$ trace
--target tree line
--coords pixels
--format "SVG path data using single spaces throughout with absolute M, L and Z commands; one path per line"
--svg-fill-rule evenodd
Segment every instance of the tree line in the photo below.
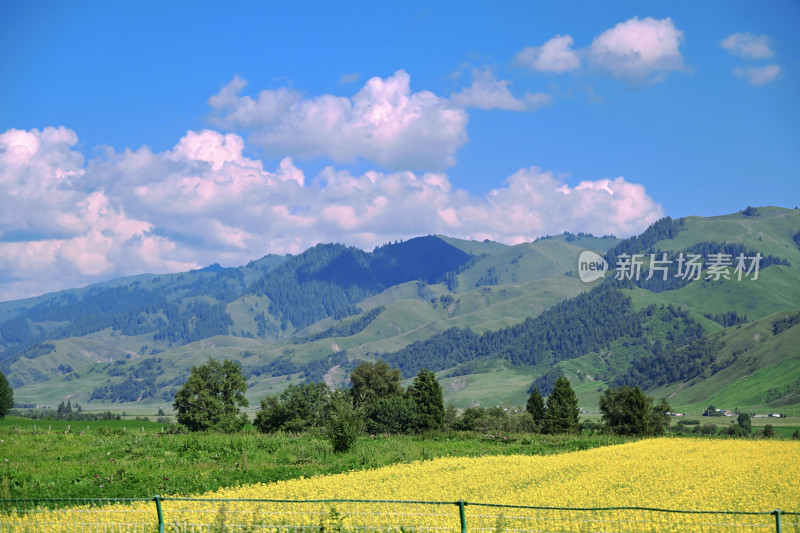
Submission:
M 442 389 L 433 371 L 421 369 L 405 391 L 401 385 L 401 371 L 379 360 L 360 363 L 350 374 L 352 387 L 334 391 L 322 382 L 289 385 L 281 394 L 264 396 L 253 421 L 256 428 L 263 433 L 318 431 L 327 437 L 336 452 L 347 450 L 364 431 L 371 434 L 423 433 L 447 428 L 457 430 L 484 430 L 489 419 L 498 420 L 511 418 L 507 408 L 469 407 L 459 414 L 453 405 L 444 405 Z M 192 431 L 210 430 L 224 432 L 240 431 L 248 421 L 239 408 L 250 405 L 245 395 L 247 385 L 239 365 L 230 360 L 220 362 L 212 358 L 207 363 L 191 369 L 190 377 L 176 395 L 174 403 L 178 422 Z M 600 400 L 604 430 L 624 435 L 660 435 L 668 430 L 670 406 L 666 399 L 656 402 L 637 387 L 622 386 L 606 390 Z M 517 429 L 550 434 L 582 432 L 577 396 L 568 378 L 560 376 L 546 400 L 535 387 L 529 396 L 524 413 L 516 415 L 525 421 Z

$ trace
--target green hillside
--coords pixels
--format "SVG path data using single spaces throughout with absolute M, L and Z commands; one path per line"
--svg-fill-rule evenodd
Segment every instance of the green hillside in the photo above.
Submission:
M 692 244 L 711 241 L 741 243 L 766 255 L 774 255 L 788 259 L 794 267 L 800 266 L 800 248 L 792 238 L 800 229 L 800 210 L 775 207 L 757 207 L 757 216 L 747 216 L 741 213 L 710 217 L 687 217 L 685 230 L 675 239 L 659 241 L 658 246 L 665 251 L 676 251 L 687 248 Z
M 581 249 L 559 241 L 542 241 L 516 247 L 492 246 L 502 255 L 514 250 L 512 258 L 521 256 L 512 269 L 535 281 L 474 287 L 468 284 L 470 276 L 477 277 L 469 269 L 457 275 L 458 287 L 452 293 L 444 283 L 405 282 L 359 302 L 364 314 L 380 306 L 385 309 L 364 329 L 353 335 L 328 337 L 307 342 L 298 342 L 338 325 L 345 325 L 358 319 L 360 315 L 339 320 L 328 318 L 298 332 L 281 332 L 279 320 L 268 312 L 270 301 L 268 297 L 244 294 L 224 307 L 234 322 L 230 329 L 235 336 L 217 336 L 172 348 L 148 335 L 124 335 L 109 329 L 84 337 L 49 341 L 53 348 L 48 354 L 32 358 L 22 358 L 10 365 L 12 373 L 26 383 L 14 393 L 19 402 L 56 404 L 69 393 L 76 401 L 93 404 L 89 399 L 96 388 L 108 383 L 121 386 L 130 379 L 126 376 L 108 376 L 108 362 L 129 357 L 133 363 L 151 357 L 161 358 L 163 375 L 156 381 L 157 391 L 135 403 L 160 405 L 189 366 L 202 363 L 208 356 L 237 359 L 247 368 L 266 365 L 280 358 L 287 358 L 297 365 L 305 365 L 341 351 L 351 360 L 372 360 L 376 353 L 398 350 L 415 341 L 426 339 L 451 327 L 471 328 L 478 332 L 489 331 L 519 323 L 529 316 L 535 316 L 560 301 L 576 295 L 590 287 L 579 280 L 562 274 L 579 255 Z M 248 395 L 254 403 L 267 392 L 278 392 L 290 384 L 305 379 L 302 371 L 286 376 L 250 376 Z M 102 400 L 101 406 L 123 408 L 130 403 Z M 332 384 L 343 384 L 347 374 L 333 372 Z M 64 373 L 52 371 L 65 360 L 72 372 Z M 539 269 L 557 273 L 543 280 L 534 272 Z M 495 259 L 487 255 L 470 268 L 488 268 L 481 263 Z M 520 268 L 532 261 L 536 261 L 536 267 Z
M 800 268 L 773 265 L 761 271 L 757 280 L 739 281 L 735 279 L 712 281 L 699 280 L 677 290 L 654 293 L 638 288 L 626 290 L 632 297 L 636 305 L 641 307 L 655 303 L 660 304 L 671 304 L 683 307 L 697 315 L 716 314 L 724 311 L 735 310 L 751 319 L 757 319 L 780 310 L 800 307 Z
M 676 408 L 734 407 L 770 410 L 800 405 L 799 326 L 793 325 L 776 335 L 773 324 L 800 309 L 800 210 L 761 206 L 744 214 L 663 220 L 632 240 L 567 233 L 517 245 L 430 236 L 389 244 L 369 252 L 336 245 L 320 245 L 297 256 L 267 256 L 237 268 L 209 267 L 184 273 L 139 276 L 14 302 L 0 302 L 0 368 L 12 384 L 16 402 L 53 406 L 68 398 L 86 408 L 134 411 L 143 406 L 167 406 L 192 367 L 212 357 L 238 360 L 248 377 L 250 405 L 293 384 L 321 379 L 332 386 L 346 386 L 349 372 L 358 362 L 383 357 L 402 365 L 409 346 L 430 341 L 434 347 L 454 331 L 470 332 L 460 340 L 498 343 L 495 350 L 467 348 L 451 365 L 443 353 L 421 352 L 419 363 L 437 371 L 447 400 L 463 408 L 474 404 L 516 406 L 523 404 L 532 384 L 545 388 L 562 372 L 572 381 L 583 408 L 594 410 L 601 391 L 655 355 L 688 361 L 686 345 L 699 339 L 719 352 L 712 368 L 687 380 L 662 383 L 647 390 L 649 395 L 668 396 Z M 621 253 L 660 254 L 735 247 L 783 262 L 761 268 L 757 279 L 703 280 L 654 286 L 613 281 L 614 272 L 588 285 L 576 276 L 579 253 L 587 249 L 616 258 Z M 602 284 L 620 295 L 608 301 L 629 301 L 630 309 L 608 324 L 601 319 L 621 310 L 609 308 L 593 314 L 579 308 L 593 300 L 571 300 Z M 579 343 L 567 333 L 584 319 Z M 749 321 L 726 328 L 721 323 L 726 316 Z
M 719 346 L 713 366 L 699 376 L 686 382 L 653 389 L 652 393 L 660 397 L 668 397 L 674 407 L 685 410 L 705 409 L 709 405 L 726 409 L 745 407 L 760 412 L 777 412 L 800 403 L 800 319 L 794 325 L 776 334 L 775 323 L 781 319 L 799 316 L 797 312 L 779 312 L 756 321 L 726 329 L 712 336 Z

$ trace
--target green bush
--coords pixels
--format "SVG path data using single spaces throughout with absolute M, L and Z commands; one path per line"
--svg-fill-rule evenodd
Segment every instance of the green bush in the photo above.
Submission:
M 361 433 L 363 425 L 363 418 L 361 413 L 354 407 L 348 394 L 342 391 L 336 391 L 331 396 L 329 404 L 327 421 L 324 430 L 325 436 L 330 443 L 334 451 L 338 453 L 349 451 L 355 443 Z
M 367 415 L 366 422 L 367 431 L 372 434 L 406 434 L 413 433 L 418 425 L 418 418 L 417 405 L 410 396 L 395 395 L 382 398 L 376 402 Z

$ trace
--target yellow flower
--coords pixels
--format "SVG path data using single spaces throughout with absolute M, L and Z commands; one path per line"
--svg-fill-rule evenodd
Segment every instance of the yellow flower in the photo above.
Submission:
M 800 443 L 784 441 L 696 440 L 681 438 L 660 438 L 560 455 L 540 456 L 494 456 L 475 458 L 447 458 L 394 465 L 378 469 L 227 488 L 200 496 L 225 502 L 167 499 L 162 504 L 166 525 L 178 532 L 194 524 L 282 526 L 289 524 L 349 528 L 369 526 L 389 529 L 435 527 L 457 530 L 460 526 L 458 500 L 468 502 L 465 508 L 467 527 L 567 531 L 607 530 L 650 531 L 724 530 L 725 523 L 751 524 L 753 528 L 774 526 L 774 517 L 768 514 L 755 516 L 727 514 L 721 511 L 770 512 L 777 508 L 796 512 L 800 510 Z M 156 508 L 152 502 L 138 502 L 95 509 L 86 506 L 41 513 L 20 513 L 0 516 L 0 531 L 67 531 L 79 524 L 93 523 L 118 524 L 123 531 L 130 524 L 154 524 Z M 691 514 L 677 514 L 646 510 L 550 510 L 531 507 L 572 509 L 630 507 L 715 512 Z M 308 502 L 304 500 L 392 500 L 440 502 L 444 503 L 330 502 Z M 482 506 L 478 504 L 502 504 L 507 507 Z M 281 500 L 272 502 L 242 500 Z

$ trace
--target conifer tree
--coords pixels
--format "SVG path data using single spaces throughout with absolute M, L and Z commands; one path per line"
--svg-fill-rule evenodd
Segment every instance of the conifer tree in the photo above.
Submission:
M 408 394 L 416 402 L 418 413 L 418 429 L 421 431 L 441 428 L 444 421 L 445 410 L 442 389 L 434 373 L 423 368 L 417 375 L 413 383 L 408 390 Z
M 579 411 L 577 397 L 569 381 L 564 375 L 557 379 L 552 392 L 547 399 L 542 427 L 542 431 L 549 434 L 564 433 L 576 433 L 580 432 Z
M 526 411 L 532 415 L 534 427 L 534 431 L 540 431 L 543 422 L 545 411 L 545 407 L 544 400 L 537 387 L 534 387 L 527 401 L 526 407 Z

